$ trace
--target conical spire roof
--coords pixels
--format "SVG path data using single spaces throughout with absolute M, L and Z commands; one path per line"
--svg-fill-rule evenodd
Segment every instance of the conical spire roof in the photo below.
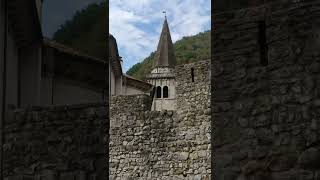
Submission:
M 167 21 L 167 19 L 165 18 L 160 38 L 155 56 L 154 67 L 174 67 L 176 64 L 176 60 L 173 45 L 171 38 L 171 37 L 168 24 Z

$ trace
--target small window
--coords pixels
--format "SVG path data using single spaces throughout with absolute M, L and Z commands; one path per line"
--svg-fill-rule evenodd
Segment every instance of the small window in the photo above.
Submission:
M 267 66 L 268 64 L 268 48 L 266 40 L 266 25 L 265 21 L 259 21 L 258 24 L 259 35 L 258 39 L 260 48 L 260 62 L 262 66 Z
M 194 82 L 194 68 L 191 68 L 191 74 L 192 82 Z
M 161 98 L 161 87 L 159 85 L 157 88 L 157 96 L 155 97 L 160 98 Z
M 168 98 L 168 86 L 164 86 L 163 89 L 163 98 Z

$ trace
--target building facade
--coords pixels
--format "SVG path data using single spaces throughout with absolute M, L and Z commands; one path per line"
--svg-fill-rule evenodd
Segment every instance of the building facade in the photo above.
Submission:
M 108 84 L 108 65 L 106 60 L 96 58 L 74 49 L 45 38 L 43 44 L 43 52 L 41 82 L 41 104 L 46 105 L 80 104 L 84 103 L 107 102 Z
M 110 62 L 109 71 L 109 94 L 113 96 L 122 95 L 148 94 L 149 94 L 152 89 L 152 85 L 143 81 L 134 78 L 122 72 L 122 65 L 123 61 L 121 57 L 119 55 L 117 43 L 115 38 L 110 34 L 109 37 L 109 64 Z
M 150 74 L 146 75 L 147 82 L 153 85 L 154 87 L 152 94 L 153 98 L 152 110 L 160 111 L 163 110 L 176 110 L 176 92 L 175 88 L 176 86 L 175 75 L 175 70 L 176 60 L 172 41 L 168 24 L 166 17 L 165 18 L 156 53 L 155 58 L 153 65 L 153 69 Z
M 40 89 L 41 67 L 42 39 L 40 16 L 39 11 L 36 11 L 36 1 L 11 1 L 5 0 L 0 2 L 0 95 L 0 102 L 2 102 L 0 106 L 2 118 L 4 119 L 9 109 L 15 107 L 23 107 L 31 105 L 40 105 Z
M 102 91 L 108 87 L 108 77 L 106 60 L 102 61 L 97 61 L 93 58 L 59 44 L 52 42 L 43 39 L 41 25 L 42 0 L 1 0 L 0 5 L 0 129 L 0 179 L 93 179 L 102 180 L 107 177 L 107 164 L 104 139 L 108 128 L 108 104 L 104 103 L 108 97 L 107 92 Z

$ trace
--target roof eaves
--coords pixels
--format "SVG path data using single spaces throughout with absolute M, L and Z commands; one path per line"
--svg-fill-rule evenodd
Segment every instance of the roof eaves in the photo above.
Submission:
M 125 74 L 124 76 L 127 80 L 128 85 L 131 85 L 140 89 L 144 91 L 146 91 L 150 90 L 153 86 L 153 85 L 144 81 L 139 80 L 134 78 L 130 76 Z
M 105 61 L 96 57 L 91 56 L 67 46 L 59 43 L 53 40 L 51 40 L 47 38 L 43 38 L 43 44 L 48 47 L 52 48 L 58 51 L 59 52 L 69 55 L 74 56 L 85 59 L 95 61 L 101 63 L 106 63 Z

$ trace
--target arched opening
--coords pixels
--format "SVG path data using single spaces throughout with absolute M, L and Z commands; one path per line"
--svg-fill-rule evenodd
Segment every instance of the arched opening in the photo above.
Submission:
M 164 86 L 163 89 L 163 98 L 168 98 L 168 86 Z
M 156 90 L 157 91 L 156 93 L 157 97 L 156 95 L 157 98 L 161 98 L 161 87 L 159 85 Z
M 194 82 L 194 68 L 191 68 L 191 74 L 192 82 Z

